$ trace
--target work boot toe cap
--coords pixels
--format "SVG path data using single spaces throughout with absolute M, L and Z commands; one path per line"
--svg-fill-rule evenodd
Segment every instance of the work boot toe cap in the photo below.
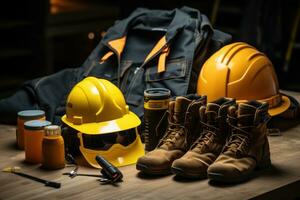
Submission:
M 217 163 L 213 163 L 210 167 L 209 165 L 208 171 L 207 169 L 208 174 L 217 174 L 221 175 L 225 177 L 234 177 L 239 175 L 240 174 L 239 170 L 235 166 L 231 164 Z
M 204 178 L 206 177 L 206 173 L 208 166 L 206 163 L 199 159 L 191 157 L 185 157 L 185 156 L 181 158 L 174 161 L 172 165 L 172 172 L 177 175 L 189 178 Z
M 225 155 L 222 155 L 209 167 L 207 171 L 209 179 L 218 181 L 227 182 L 238 182 L 248 177 L 249 173 L 255 168 L 255 162 L 252 158 L 246 157 L 238 159 L 236 158 L 232 158 Z
M 170 154 L 171 153 L 165 150 L 157 149 L 156 150 L 149 152 L 144 156 L 139 158 L 137 162 L 137 169 L 147 173 L 156 174 L 165 174 L 170 173 L 172 163 L 174 159 Z
M 145 155 L 145 156 L 139 158 L 137 162 L 138 164 L 142 164 L 146 166 L 151 167 L 153 168 L 158 167 L 160 168 L 168 163 L 168 160 L 163 158 L 164 157 L 158 157 L 149 155 Z
M 182 159 L 178 159 L 173 162 L 172 167 L 177 168 L 179 168 L 183 170 L 192 171 L 201 171 L 205 170 L 206 171 L 208 167 L 203 161 L 193 158 L 180 158 Z

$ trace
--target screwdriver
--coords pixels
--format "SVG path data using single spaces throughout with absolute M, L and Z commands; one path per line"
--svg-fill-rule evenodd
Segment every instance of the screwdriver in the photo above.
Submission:
M 8 167 L 3 169 L 2 172 L 6 172 L 16 174 L 23 177 L 28 178 L 35 181 L 42 183 L 46 184 L 44 185 L 46 186 L 55 188 L 59 188 L 61 187 L 61 183 L 45 180 L 37 177 L 36 177 L 20 172 L 21 169 L 22 168 L 14 166 L 16 167 Z

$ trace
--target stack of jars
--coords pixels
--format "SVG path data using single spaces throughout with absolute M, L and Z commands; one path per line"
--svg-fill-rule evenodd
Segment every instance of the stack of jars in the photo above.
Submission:
M 17 138 L 17 144 L 20 149 L 25 149 L 25 162 L 33 164 L 42 164 L 42 167 L 48 169 L 59 169 L 65 167 L 64 157 L 64 141 L 61 135 L 61 128 L 55 125 L 51 125 L 51 122 L 45 120 L 45 112 L 41 110 L 26 110 L 18 113 L 18 126 L 16 134 Z

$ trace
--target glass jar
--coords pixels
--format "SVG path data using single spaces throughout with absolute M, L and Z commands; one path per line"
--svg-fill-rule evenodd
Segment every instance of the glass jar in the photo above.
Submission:
M 52 125 L 44 127 L 45 135 L 42 142 L 42 166 L 47 169 L 60 169 L 65 167 L 65 164 L 64 159 L 65 161 L 64 142 L 63 138 L 61 135 L 61 129 L 59 126 L 55 125 Z
M 44 127 L 52 124 L 51 123 L 51 122 L 44 120 L 31 120 L 33 121 L 28 121 L 24 123 L 25 153 L 25 161 L 29 163 L 35 164 L 43 162 L 42 161 L 42 142 L 44 135 Z
M 35 120 L 45 120 L 45 112 L 42 110 L 26 110 L 18 112 L 17 124 L 16 135 L 17 144 L 18 148 L 24 150 L 25 143 L 24 136 L 24 124 L 26 121 Z

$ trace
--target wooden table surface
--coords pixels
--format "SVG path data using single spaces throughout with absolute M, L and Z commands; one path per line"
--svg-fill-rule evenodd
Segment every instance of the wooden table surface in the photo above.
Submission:
M 120 168 L 124 175 L 124 181 L 115 186 L 111 185 L 101 185 L 97 178 L 91 177 L 76 177 L 72 179 L 67 176 L 63 176 L 62 173 L 71 171 L 74 168 L 65 168 L 61 170 L 51 171 L 42 170 L 39 165 L 29 165 L 24 162 L 24 151 L 17 150 L 15 146 L 15 126 L 10 126 L 0 125 L 0 168 L 11 166 L 21 166 L 23 172 L 46 179 L 61 182 L 62 185 L 60 189 L 55 189 L 43 186 L 43 184 L 9 173 L 0 172 L 0 199 L 82 199 L 190 199 L 249 199 L 253 198 L 262 199 L 294 199 L 300 196 L 300 120 L 294 120 L 293 122 L 279 121 L 283 124 L 288 124 L 289 128 L 281 132 L 282 136 L 277 136 L 269 137 L 271 151 L 272 167 L 264 171 L 256 172 L 254 178 L 244 183 L 229 185 L 217 185 L 212 183 L 207 180 L 199 180 L 195 181 L 181 180 L 170 175 L 162 177 L 146 177 L 141 174 L 135 169 L 135 165 L 128 166 Z M 79 173 L 98 173 L 98 169 L 79 167 Z M 299 100 L 300 100 L 300 95 L 296 93 L 290 93 Z

